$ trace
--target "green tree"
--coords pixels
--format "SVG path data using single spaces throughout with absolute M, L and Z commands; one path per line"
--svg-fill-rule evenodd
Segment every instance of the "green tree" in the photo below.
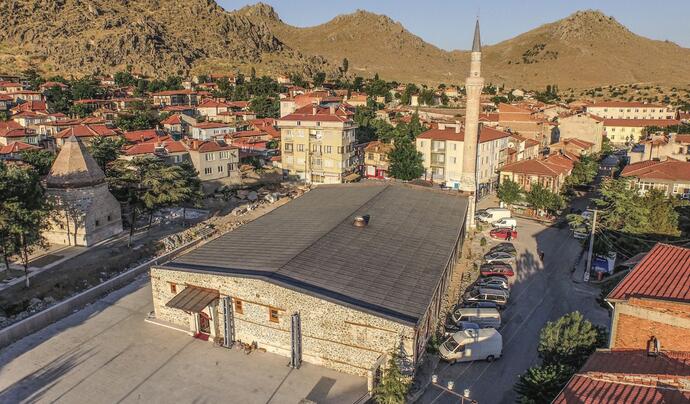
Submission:
M 565 182 L 566 186 L 575 186 L 588 184 L 595 180 L 598 170 L 598 162 L 593 156 L 583 155 L 580 160 L 575 162 L 570 176 L 567 177 Z
M 650 226 L 647 230 L 647 234 L 654 234 L 674 236 L 680 236 L 679 223 L 679 215 L 675 208 L 673 201 L 666 195 L 664 191 L 656 189 L 650 189 L 642 199 L 642 202 L 648 212 L 648 222 Z
M 13 241 L 1 242 L 6 262 L 8 254 L 17 254 L 24 268 L 25 274 L 25 284 L 28 289 L 30 283 L 28 274 L 29 258 L 36 248 L 45 246 L 46 242 L 43 233 L 49 227 L 49 218 L 52 207 L 52 203 L 45 195 L 38 172 L 30 168 L 13 166 L 8 168 L 0 163 L 0 180 L 2 191 L 0 198 L 0 237 L 9 238 Z
M 326 74 L 323 72 L 318 72 L 314 74 L 312 78 L 313 80 L 314 87 L 321 87 L 324 83 L 326 78 Z
M 389 354 L 387 365 L 380 382 L 375 388 L 373 393 L 375 401 L 379 404 L 401 404 L 405 403 L 405 399 L 409 388 L 409 381 L 403 374 L 399 365 L 403 359 L 399 347 L 395 347 Z
M 349 67 L 349 62 L 347 58 L 343 58 L 341 69 L 342 74 L 347 74 Z
M 94 137 L 89 146 L 89 152 L 91 155 L 101 168 L 101 169 L 105 171 L 107 165 L 119 157 L 121 149 L 124 144 L 124 139 L 117 137 Z
M 260 95 L 252 98 L 250 102 L 250 109 L 256 113 L 258 118 L 268 118 L 266 117 L 278 118 L 280 114 L 280 104 L 278 100 L 264 95 Z
M 45 79 L 42 78 L 39 73 L 35 68 L 29 68 L 22 73 L 23 79 L 29 83 L 29 89 L 35 91 L 44 83 L 45 83 Z
M 525 195 L 525 201 L 537 211 L 544 211 L 553 213 L 563 207 L 564 202 L 560 195 L 553 193 L 547 188 L 536 182 L 531 184 L 530 190 Z
M 70 90 L 63 90 L 60 86 L 55 86 L 48 89 L 44 92 L 46 100 L 47 106 L 50 112 L 55 113 L 62 113 L 66 114 L 70 113 L 70 108 L 72 104 L 72 95 Z
M 79 118 L 84 118 L 88 116 L 93 112 L 90 108 L 83 104 L 73 104 L 69 109 L 69 113 Z
M 418 152 L 413 141 L 407 136 L 398 136 L 395 138 L 394 149 L 389 153 L 390 165 L 389 172 L 392 177 L 403 180 L 413 180 L 421 177 L 424 172 L 422 154 Z
M 49 151 L 41 149 L 42 150 L 27 150 L 22 153 L 22 161 L 31 165 L 37 172 L 40 176 L 44 176 L 48 174 L 56 157 L 55 154 Z
M 574 372 L 572 368 L 562 364 L 551 364 L 549 365 L 535 366 L 530 368 L 523 374 L 520 377 L 514 388 L 519 397 L 519 402 L 524 404 L 531 403 L 550 403 L 559 393 L 563 387 L 568 381 Z
M 583 317 L 579 312 L 575 311 L 564 316 L 553 322 L 547 322 L 546 326 L 541 330 L 538 351 L 540 356 L 545 364 L 562 364 L 577 369 L 581 367 L 589 356 L 597 348 L 597 343 L 601 341 L 600 330 Z
M 619 231 L 632 234 L 645 234 L 650 227 L 648 209 L 644 206 L 642 198 L 634 187 L 631 187 L 628 179 L 623 178 L 619 179 L 607 179 L 603 181 L 599 189 L 600 197 L 593 200 L 599 209 L 598 220 L 597 225 L 604 229 Z
M 303 77 L 300 73 L 293 73 L 291 74 L 290 75 L 290 82 L 294 85 L 299 87 L 303 87 L 303 88 L 307 86 L 307 84 Z
M 115 83 L 117 87 L 133 86 L 137 85 L 137 79 L 133 76 L 131 72 L 127 71 L 119 72 L 115 73 L 113 78 Z
M 198 176 L 198 173 L 191 162 L 185 161 L 179 165 L 182 177 L 181 194 L 182 196 L 178 202 L 183 206 L 183 224 L 186 224 L 186 211 L 188 207 L 199 207 L 201 203 L 203 196 L 201 185 L 201 181 Z
M 507 205 L 512 205 L 522 200 L 522 190 L 519 184 L 509 179 L 507 179 L 502 181 L 498 188 L 497 193 L 498 199 Z
M 86 76 L 79 79 L 70 81 L 70 89 L 74 100 L 89 99 L 103 98 L 105 94 L 105 90 L 100 85 L 100 81 L 92 76 Z

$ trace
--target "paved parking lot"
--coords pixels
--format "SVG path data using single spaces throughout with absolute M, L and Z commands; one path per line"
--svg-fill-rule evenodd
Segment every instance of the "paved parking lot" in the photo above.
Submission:
M 608 312 L 596 303 L 595 298 L 599 292 L 598 288 L 573 282 L 569 274 L 581 251 L 579 243 L 570 236 L 568 230 L 549 227 L 528 220 L 518 219 L 518 239 L 513 241 L 519 255 L 508 308 L 502 313 L 503 323 L 500 331 L 503 337 L 503 358 L 490 364 L 484 361 L 457 364 L 452 366 L 442 361 L 436 371 L 439 376 L 439 383 L 445 386 L 448 380 L 455 381 L 455 391 L 460 392 L 469 387 L 471 397 L 481 403 L 515 403 L 516 396 L 512 389 L 520 374 L 537 362 L 537 347 L 540 330 L 546 323 L 572 311 L 578 310 L 588 319 L 594 323 L 608 326 L 609 321 Z M 457 398 L 432 385 L 418 402 L 425 403 L 457 403 Z M 545 252 L 544 263 L 539 259 L 538 250 Z M 490 239 L 486 230 L 486 238 Z
M 0 351 L 0 403 L 32 402 L 75 402 L 88 403 L 155 402 L 205 403 L 210 402 L 259 403 L 297 403 L 304 399 L 322 403 L 353 403 L 366 393 L 366 379 L 307 364 L 296 370 L 287 367 L 288 359 L 277 355 L 257 352 L 247 355 L 240 351 L 214 347 L 211 343 L 194 339 L 184 333 L 144 322 L 144 318 L 152 309 L 150 285 L 146 278 L 131 284 L 67 318 Z

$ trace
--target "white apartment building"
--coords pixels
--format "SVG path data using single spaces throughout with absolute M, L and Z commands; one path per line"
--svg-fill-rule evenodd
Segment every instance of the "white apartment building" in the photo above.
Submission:
M 667 119 L 673 119 L 675 116 L 675 111 L 669 107 L 659 104 L 655 104 L 640 102 L 608 101 L 593 104 L 586 107 L 586 112 L 599 117 L 607 119 L 654 119 L 658 120 Z

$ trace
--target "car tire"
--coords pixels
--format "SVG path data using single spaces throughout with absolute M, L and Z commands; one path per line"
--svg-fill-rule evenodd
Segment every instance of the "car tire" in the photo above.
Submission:
M 488 355 L 490 356 L 487 356 L 486 361 L 489 362 L 489 363 L 494 361 L 495 359 L 496 358 L 492 355 Z

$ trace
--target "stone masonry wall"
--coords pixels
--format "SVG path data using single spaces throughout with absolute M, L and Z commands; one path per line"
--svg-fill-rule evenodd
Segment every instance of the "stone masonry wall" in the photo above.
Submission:
M 185 272 L 151 268 L 151 279 L 154 307 L 156 318 L 188 328 L 194 327 L 190 314 L 164 306 L 176 294 L 171 292 L 170 283 L 176 284 L 177 293 L 181 292 L 185 285 L 189 285 L 218 290 L 222 296 L 229 296 L 242 301 L 242 313 L 235 312 L 235 338 L 245 343 L 257 342 L 259 348 L 288 357 L 290 353 L 290 316 L 295 312 L 300 312 L 302 324 L 303 359 L 308 362 L 348 373 L 364 376 L 380 356 L 389 352 L 402 340 L 405 352 L 412 356 L 414 337 L 414 328 L 379 317 L 257 279 Z M 222 337 L 224 326 L 223 311 L 219 304 L 210 317 L 219 319 L 213 325 L 217 336 Z M 278 310 L 278 323 L 269 320 L 270 308 Z
M 637 299 L 632 299 L 623 303 L 616 303 L 616 317 L 614 321 L 615 333 L 611 348 L 647 349 L 647 342 L 653 335 L 660 341 L 662 350 L 685 351 L 690 351 L 690 312 L 688 304 Z

